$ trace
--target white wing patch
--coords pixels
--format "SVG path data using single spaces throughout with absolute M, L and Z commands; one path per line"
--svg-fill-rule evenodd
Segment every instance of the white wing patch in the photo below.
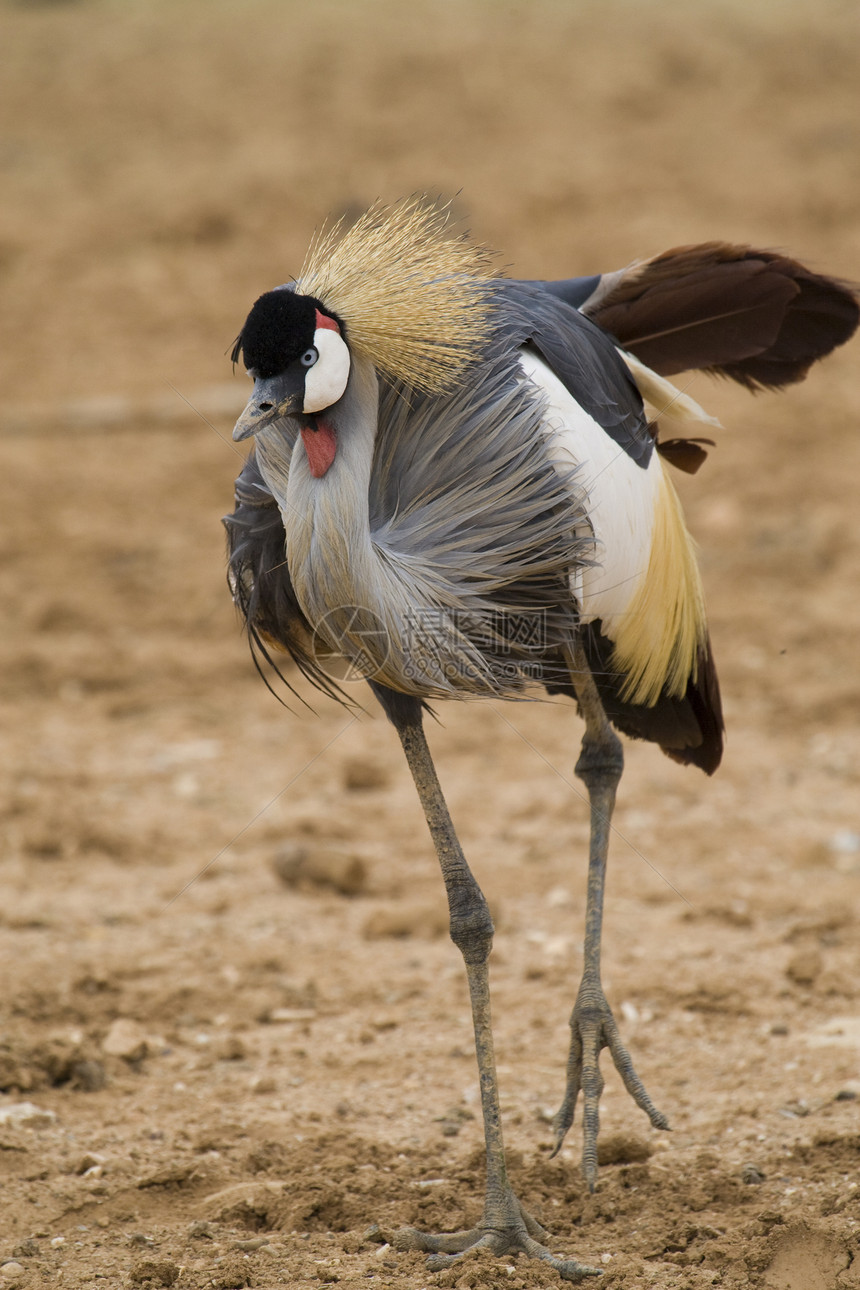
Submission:
M 577 586 L 572 586 L 584 621 L 602 619 L 605 634 L 614 639 L 617 625 L 636 593 L 648 567 L 660 470 L 658 455 L 653 453 L 648 468 L 643 470 L 578 403 L 546 364 L 532 351 L 521 351 L 520 365 L 549 402 L 544 427 L 554 463 L 567 473 L 573 467 L 577 468 L 577 486 L 585 492 L 594 545 L 594 565 L 577 570 Z
M 548 405 L 543 425 L 553 463 L 566 473 L 575 467 L 577 487 L 583 491 L 594 544 L 594 564 L 579 567 L 571 576 L 571 592 L 578 601 L 583 621 L 601 620 L 602 632 L 614 642 L 613 663 L 626 678 L 620 694 L 628 701 L 653 706 L 665 685 L 672 694 L 683 695 L 689 678 L 696 675 L 698 649 L 707 636 L 701 585 L 694 546 L 684 524 L 679 500 L 655 450 L 646 468 L 637 464 L 578 403 L 546 364 L 534 353 L 525 349 L 520 355 L 521 368 L 542 393 Z

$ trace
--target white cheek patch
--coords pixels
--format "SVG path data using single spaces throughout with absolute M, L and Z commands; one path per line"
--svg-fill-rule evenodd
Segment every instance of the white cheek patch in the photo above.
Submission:
M 320 412 L 338 401 L 345 391 L 350 371 L 350 355 L 347 345 L 339 334 L 329 327 L 315 330 L 313 343 L 319 354 L 318 360 L 306 373 L 303 412 L 309 414 Z

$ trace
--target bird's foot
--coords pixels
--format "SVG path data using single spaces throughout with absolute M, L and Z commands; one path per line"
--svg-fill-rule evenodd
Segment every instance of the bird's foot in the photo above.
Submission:
M 572 1035 L 567 1076 L 567 1084 L 562 1104 L 553 1121 L 555 1143 L 553 1155 L 557 1154 L 572 1123 L 579 1092 L 583 1093 L 583 1146 L 582 1165 L 584 1177 L 591 1191 L 595 1189 L 597 1177 L 597 1143 L 599 1127 L 599 1102 L 604 1083 L 599 1067 L 599 1056 L 602 1049 L 607 1048 L 628 1092 L 647 1115 L 654 1128 L 666 1130 L 670 1128 L 667 1118 L 656 1109 L 634 1067 L 629 1052 L 621 1040 L 617 1024 L 600 985 L 583 980 L 570 1021 Z
M 602 1275 L 600 1269 L 581 1264 L 572 1259 L 564 1259 L 552 1254 L 544 1243 L 550 1239 L 549 1233 L 526 1211 L 512 1191 L 507 1189 L 501 1200 L 492 1204 L 488 1201 L 482 1221 L 472 1229 L 455 1233 L 434 1235 L 409 1227 L 403 1228 L 394 1234 L 393 1243 L 398 1250 L 420 1250 L 428 1252 L 427 1266 L 430 1271 L 439 1271 L 462 1259 L 471 1251 L 486 1248 L 496 1255 L 519 1253 L 541 1260 L 555 1269 L 563 1280 L 578 1284 L 588 1277 Z

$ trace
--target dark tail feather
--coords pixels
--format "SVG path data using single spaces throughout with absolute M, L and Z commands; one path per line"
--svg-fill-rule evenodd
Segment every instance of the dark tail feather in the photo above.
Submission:
M 581 306 L 582 311 L 644 363 L 664 376 L 698 368 L 729 377 L 750 389 L 775 388 L 803 380 L 812 364 L 852 337 L 860 319 L 857 290 L 847 283 L 811 272 L 798 262 L 774 252 L 716 242 L 673 249 L 619 273 L 604 275 Z
M 620 696 L 626 678 L 611 670 L 613 643 L 600 631 L 601 623 L 596 621 L 582 626 L 583 647 L 607 716 L 620 731 L 630 737 L 657 743 L 665 754 L 678 763 L 696 765 L 710 775 L 718 768 L 722 757 L 724 729 L 719 686 L 709 641 L 705 641 L 699 652 L 696 679 L 689 681 L 684 696 L 670 696 L 664 691 L 652 707 L 628 703 Z

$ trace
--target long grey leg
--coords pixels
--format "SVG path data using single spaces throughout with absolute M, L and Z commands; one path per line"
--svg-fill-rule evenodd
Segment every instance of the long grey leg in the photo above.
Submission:
M 595 1188 L 597 1176 L 597 1143 L 599 1127 L 599 1102 L 604 1085 L 599 1066 L 599 1053 L 607 1046 L 627 1090 L 657 1129 L 669 1129 L 668 1119 L 655 1108 L 635 1070 L 602 989 L 600 970 L 601 939 L 607 855 L 617 786 L 623 769 L 623 749 L 607 718 L 582 647 L 578 644 L 571 656 L 571 675 L 586 728 L 575 772 L 588 790 L 591 816 L 583 977 L 570 1020 L 572 1034 L 564 1099 L 554 1121 L 555 1155 L 572 1123 L 579 1092 L 583 1092 L 583 1173 L 591 1191 Z
M 470 991 L 486 1143 L 488 1205 L 508 1189 L 491 1023 L 488 965 L 494 931 L 491 915 L 484 896 L 465 859 L 444 800 L 421 724 L 404 727 L 398 731 L 439 859 L 449 904 L 451 938 L 463 955 Z
M 563 1279 L 576 1283 L 601 1271 L 554 1255 L 539 1241 L 548 1239 L 548 1234 L 524 1209 L 508 1184 L 505 1158 L 491 1023 L 488 963 L 494 930 L 487 902 L 464 857 L 441 790 L 422 727 L 420 707 L 373 686 L 399 734 L 437 852 L 448 897 L 451 938 L 463 954 L 470 992 L 483 1116 L 487 1169 L 487 1189 L 483 1216 L 477 1227 L 464 1232 L 434 1235 L 407 1228 L 396 1235 L 396 1244 L 402 1249 L 422 1249 L 432 1254 L 427 1264 L 436 1271 L 475 1247 L 487 1246 L 498 1254 L 516 1250 L 551 1264 Z

